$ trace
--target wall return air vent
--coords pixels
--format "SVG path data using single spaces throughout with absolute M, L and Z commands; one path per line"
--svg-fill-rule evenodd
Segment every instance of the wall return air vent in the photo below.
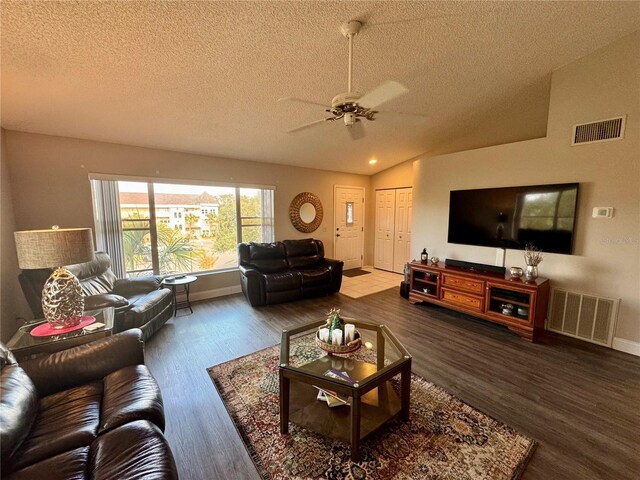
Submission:
M 559 288 L 552 288 L 546 329 L 562 334 L 599 344 L 611 347 L 615 328 L 620 300 L 618 299 L 580 293 L 569 291 Z
M 608 141 L 623 139 L 626 120 L 626 116 L 619 117 L 583 124 L 574 125 L 571 146 L 580 145 Z

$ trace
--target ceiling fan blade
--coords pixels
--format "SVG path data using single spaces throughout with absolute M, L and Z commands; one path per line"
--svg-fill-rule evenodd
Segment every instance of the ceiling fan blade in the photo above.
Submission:
M 405 94 L 409 91 L 408 88 L 396 81 L 388 81 L 381 84 L 377 87 L 364 95 L 357 101 L 359 105 L 366 108 L 375 108 L 378 106 L 395 98 Z
M 363 123 L 359 118 L 353 125 L 347 126 L 347 129 L 350 135 L 352 140 L 358 140 L 365 137 L 366 134 Z
M 428 119 L 429 117 L 428 115 L 416 113 L 406 112 L 394 111 L 380 110 L 376 110 L 376 113 L 381 113 L 385 115 L 391 114 L 394 115 L 408 116 L 413 117 L 425 119 Z
M 318 120 L 308 123 L 287 131 L 289 134 L 298 132 L 322 123 L 329 121 L 333 121 L 335 119 L 332 117 L 324 119 Z
M 313 105 L 320 106 L 326 109 L 326 108 L 330 108 L 332 107 L 326 105 L 308 100 L 296 98 L 297 97 L 286 97 L 278 99 L 278 102 L 282 102 L 286 101 L 291 102 L 301 103 Z

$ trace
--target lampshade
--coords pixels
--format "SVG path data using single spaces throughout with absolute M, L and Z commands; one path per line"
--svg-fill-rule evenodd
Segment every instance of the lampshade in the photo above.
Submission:
M 32 269 L 56 267 L 86 262 L 94 260 L 94 248 L 91 228 L 72 228 L 64 229 L 52 227 L 53 229 L 21 231 L 14 232 L 19 268 L 24 269 Z

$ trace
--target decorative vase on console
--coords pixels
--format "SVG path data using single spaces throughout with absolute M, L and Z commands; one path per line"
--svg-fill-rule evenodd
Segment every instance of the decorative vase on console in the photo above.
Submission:
M 535 280 L 538 276 L 538 267 L 535 265 L 527 265 L 524 276 L 527 281 L 531 281 Z
M 532 244 L 527 244 L 524 251 L 524 256 L 525 262 L 527 266 L 524 274 L 526 281 L 531 281 L 535 280 L 538 276 L 538 265 L 542 262 L 543 258 L 542 252 L 536 247 Z

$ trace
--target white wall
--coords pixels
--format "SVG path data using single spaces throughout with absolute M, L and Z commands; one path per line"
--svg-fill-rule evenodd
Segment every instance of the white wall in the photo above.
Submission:
M 489 248 L 447 244 L 449 190 L 550 183 L 580 182 L 579 206 L 573 255 L 546 254 L 539 275 L 550 278 L 553 285 L 622 299 L 615 337 L 640 343 L 640 173 L 639 164 L 640 142 L 640 31 L 631 35 L 554 72 L 552 79 L 547 137 L 539 139 L 422 159 L 414 163 L 414 232 L 412 242 L 412 253 L 415 257 L 423 247 L 427 247 L 430 255 L 494 264 L 497 250 Z M 617 141 L 571 147 L 570 142 L 573 124 L 604 119 L 623 114 L 628 114 L 625 139 Z M 610 206 L 616 208 L 613 219 L 593 219 L 590 214 L 594 206 Z M 520 251 L 507 250 L 506 266 L 522 266 L 524 262 Z

